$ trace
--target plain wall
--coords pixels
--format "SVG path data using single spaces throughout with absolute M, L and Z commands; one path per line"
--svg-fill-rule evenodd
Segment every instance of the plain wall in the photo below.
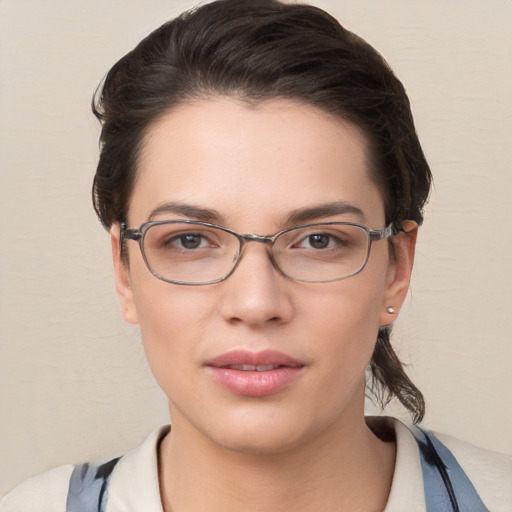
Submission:
M 0 0 L 0 418 L 0 495 L 22 479 L 57 464 L 112 457 L 129 450 L 157 426 L 168 421 L 165 400 L 148 371 L 136 329 L 122 323 L 111 276 L 109 238 L 99 225 L 91 206 L 90 188 L 98 153 L 99 128 L 89 109 L 92 92 L 110 66 L 152 29 L 196 2 L 183 0 Z M 325 0 L 316 2 L 381 51 L 408 89 L 420 137 L 435 177 L 435 187 L 420 234 L 412 288 L 396 328 L 395 345 L 428 402 L 424 425 L 494 450 L 512 453 L 512 409 L 510 405 L 512 345 L 510 341 L 512 220 L 509 208 L 512 189 L 511 171 L 512 2 L 508 0 L 356 1 Z

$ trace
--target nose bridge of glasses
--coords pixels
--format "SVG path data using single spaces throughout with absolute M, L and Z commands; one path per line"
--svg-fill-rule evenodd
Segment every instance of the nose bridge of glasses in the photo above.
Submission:
M 240 242 L 240 250 L 238 256 L 238 261 L 242 257 L 242 253 L 244 248 L 247 243 L 252 242 L 256 242 L 265 245 L 267 249 L 268 256 L 273 265 L 276 265 L 272 251 L 273 244 L 275 240 L 276 236 L 265 236 L 254 234 L 245 234 L 241 235 L 237 235 Z
M 274 237 L 258 235 L 254 234 L 242 234 L 244 235 L 239 235 L 239 236 L 243 243 L 244 244 L 248 242 L 256 242 L 266 244 L 268 245 L 274 242 Z

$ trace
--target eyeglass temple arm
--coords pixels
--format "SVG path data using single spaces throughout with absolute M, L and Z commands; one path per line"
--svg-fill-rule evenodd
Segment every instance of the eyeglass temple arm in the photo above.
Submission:
M 394 236 L 399 233 L 399 230 L 395 228 L 395 226 L 391 223 L 384 228 L 380 230 L 373 230 L 369 232 L 370 238 L 373 241 L 375 241 L 388 238 L 392 236 Z
M 140 243 L 142 235 L 140 231 L 132 229 L 128 229 L 126 222 L 120 222 L 120 254 L 121 258 L 125 258 L 125 241 L 128 239 L 136 241 Z
M 418 227 L 418 223 L 412 220 L 407 220 L 402 223 L 398 223 L 398 225 L 391 223 L 381 230 L 370 231 L 370 236 L 372 241 L 389 238 L 396 235 L 400 233 L 408 233 Z
M 125 239 L 129 239 L 133 240 L 138 241 L 140 240 L 142 235 L 140 231 L 138 230 L 132 229 L 128 229 L 126 223 L 127 222 L 121 222 L 120 227 L 121 244 L 123 244 Z

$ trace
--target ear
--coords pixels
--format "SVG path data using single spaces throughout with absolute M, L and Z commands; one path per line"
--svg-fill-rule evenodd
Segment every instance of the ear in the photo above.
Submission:
M 389 325 L 395 320 L 400 309 L 406 297 L 409 286 L 411 274 L 413 266 L 418 229 L 418 225 L 413 221 L 406 221 L 403 225 L 404 231 L 393 237 L 394 260 L 390 264 L 387 284 L 386 289 L 381 306 L 380 320 L 379 321 L 380 325 Z M 392 312 L 387 309 L 394 308 Z
M 138 315 L 136 310 L 130 276 L 129 264 L 125 256 L 124 260 L 121 255 L 121 243 L 120 224 L 116 223 L 112 225 L 110 232 L 116 291 L 120 305 L 122 315 L 126 322 L 133 324 L 138 324 Z

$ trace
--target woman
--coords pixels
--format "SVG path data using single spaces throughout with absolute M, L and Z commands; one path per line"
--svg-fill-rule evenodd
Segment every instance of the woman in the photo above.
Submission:
M 227 0 L 208 4 L 159 28 L 111 69 L 94 103 L 94 112 L 103 124 L 101 155 L 94 183 L 94 206 L 103 225 L 110 230 L 118 295 L 125 321 L 139 325 L 149 364 L 168 400 L 173 429 L 161 428 L 134 452 L 99 466 L 62 466 L 20 486 L 3 501 L 1 510 L 143 510 L 147 511 L 312 510 L 506 510 L 510 505 L 510 460 L 418 430 L 390 419 L 364 418 L 364 392 L 371 391 L 383 401 L 396 396 L 419 423 L 425 411 L 422 395 L 405 374 L 389 342 L 389 331 L 407 294 L 417 232 L 431 183 L 430 171 L 417 138 L 404 88 L 374 49 L 317 8 L 260 0 L 248 3 Z

